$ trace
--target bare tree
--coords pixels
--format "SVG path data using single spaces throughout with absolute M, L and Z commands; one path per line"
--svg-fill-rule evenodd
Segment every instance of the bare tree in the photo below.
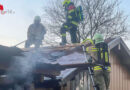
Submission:
M 89 38 L 93 38 L 94 34 L 97 33 L 101 33 L 103 34 L 105 38 L 112 37 L 121 36 L 125 36 L 127 33 L 127 26 L 126 21 L 127 17 L 119 10 L 119 1 L 117 0 L 72 0 L 75 4 L 76 6 L 81 5 L 83 8 L 84 17 L 84 21 L 82 21 L 79 25 L 77 35 L 78 33 L 78 37 L 79 41 L 83 40 L 89 37 Z M 62 25 L 65 21 L 65 14 L 64 9 L 62 5 L 62 0 L 50 0 L 49 6 L 43 9 L 44 11 L 43 16 L 49 31 L 52 35 L 52 33 L 59 37 L 60 37 L 60 33 L 59 32 Z

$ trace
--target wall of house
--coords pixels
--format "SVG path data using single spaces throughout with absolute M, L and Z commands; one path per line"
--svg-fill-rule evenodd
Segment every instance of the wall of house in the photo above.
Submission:
M 111 81 L 110 86 L 110 90 L 130 90 L 130 79 L 128 79 L 128 74 L 125 70 L 119 63 L 120 62 L 118 62 L 120 58 L 118 58 L 118 57 L 115 53 L 111 52 L 110 58 L 112 66 L 111 75 Z
M 68 80 L 67 82 L 63 84 L 61 82 L 61 88 L 57 90 L 89 90 L 87 88 L 89 87 L 86 87 L 90 85 L 88 85 L 89 83 L 88 82 L 89 80 L 87 78 L 88 74 L 86 73 L 89 73 L 85 70 L 86 71 L 82 71 L 75 75 L 73 79 Z M 50 88 L 51 89 L 48 88 L 44 89 L 46 88 L 38 88 L 34 90 L 56 90 L 58 89 Z M 55 84 L 55 83 L 54 82 L 54 84 Z
M 67 82 L 67 84 L 61 87 L 61 90 L 91 90 L 87 88 L 91 88 L 87 86 L 90 86 L 90 81 L 88 77 L 88 72 L 86 71 L 82 71 L 80 72 L 76 75 L 75 74 L 75 78 Z

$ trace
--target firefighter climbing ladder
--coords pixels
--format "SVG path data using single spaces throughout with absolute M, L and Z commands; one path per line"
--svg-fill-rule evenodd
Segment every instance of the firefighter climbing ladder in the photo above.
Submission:
M 92 87 L 93 85 L 94 90 L 98 90 L 96 84 L 95 84 L 93 75 L 94 75 L 91 67 L 88 67 L 88 70 L 91 82 L 92 82 Z M 82 45 L 82 47 L 86 60 L 87 63 L 89 63 L 88 59 L 87 58 L 86 49 L 84 45 Z M 90 83 L 90 85 L 91 85 L 91 84 Z M 90 86 L 89 85 L 89 87 L 90 87 Z

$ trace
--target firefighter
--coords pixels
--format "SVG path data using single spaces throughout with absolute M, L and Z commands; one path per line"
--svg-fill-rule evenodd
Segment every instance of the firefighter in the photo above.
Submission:
M 44 36 L 46 33 L 45 27 L 40 23 L 41 21 L 41 20 L 40 16 L 35 16 L 34 23 L 29 26 L 27 36 L 27 40 L 25 44 L 25 48 L 29 48 L 33 43 L 35 46 L 35 48 L 39 48 L 42 43 L 42 41 L 44 38 Z
M 109 90 L 110 78 L 110 64 L 109 59 L 108 46 L 104 41 L 103 36 L 100 34 L 95 34 L 94 37 L 94 44 L 91 44 L 91 46 L 87 47 L 86 50 L 91 56 L 92 58 L 92 62 L 97 63 L 98 65 L 93 67 L 94 76 L 94 80 L 97 88 L 99 88 L 96 90 Z
M 76 14 L 76 8 L 74 4 L 74 3 L 69 0 L 64 0 L 63 5 L 65 7 L 66 17 L 66 22 L 64 23 L 63 24 L 60 31 L 62 36 L 62 41 L 61 45 L 65 45 L 67 43 L 66 36 L 66 32 L 67 30 L 70 34 L 71 38 L 71 42 L 73 43 L 77 43 L 77 38 L 76 31 L 77 33 L 78 22 Z

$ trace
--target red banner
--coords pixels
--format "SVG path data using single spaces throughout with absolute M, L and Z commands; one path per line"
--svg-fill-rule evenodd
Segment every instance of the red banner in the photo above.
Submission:
M 3 5 L 0 4 L 0 10 L 4 10 Z

